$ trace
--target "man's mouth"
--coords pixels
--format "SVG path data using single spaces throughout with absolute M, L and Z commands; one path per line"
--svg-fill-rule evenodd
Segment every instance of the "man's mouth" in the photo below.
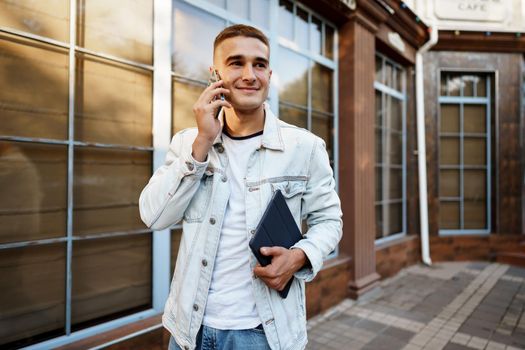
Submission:
M 236 87 L 236 89 L 246 91 L 258 91 L 259 89 L 260 88 L 252 87 Z

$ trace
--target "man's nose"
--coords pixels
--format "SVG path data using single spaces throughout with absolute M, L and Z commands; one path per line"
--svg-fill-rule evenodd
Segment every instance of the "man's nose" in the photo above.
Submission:
M 248 64 L 244 65 L 242 76 L 243 81 L 247 81 L 251 82 L 255 81 L 255 74 L 253 68 L 251 64 Z

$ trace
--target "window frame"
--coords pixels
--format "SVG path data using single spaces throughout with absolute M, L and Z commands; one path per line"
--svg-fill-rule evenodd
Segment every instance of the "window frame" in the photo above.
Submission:
M 375 238 L 375 246 L 380 245 L 406 236 L 407 232 L 407 194 L 406 196 L 407 168 L 406 150 L 407 148 L 407 127 L 406 123 L 407 105 L 407 70 L 401 65 L 382 53 L 376 51 L 375 58 L 379 57 L 382 61 L 381 78 L 379 82 L 375 76 L 374 81 L 374 91 L 379 91 L 381 94 L 381 100 L 382 110 L 386 103 L 386 97 L 387 95 L 400 101 L 402 105 L 401 116 L 402 129 L 401 133 L 402 137 L 402 162 L 401 166 L 402 176 L 402 193 L 401 200 L 385 200 L 385 195 L 388 197 L 386 193 L 385 178 L 383 178 L 382 187 L 382 195 L 383 199 L 379 201 L 374 200 L 374 211 L 379 204 L 382 208 L 383 214 L 383 218 L 389 204 L 402 203 L 402 231 L 379 238 Z M 387 63 L 398 69 L 402 72 L 401 90 L 396 90 L 384 84 L 385 80 L 385 67 Z M 381 130 L 382 145 L 385 141 L 386 129 L 384 125 L 386 121 L 383 115 Z M 382 169 L 385 167 L 383 162 L 379 163 L 374 158 L 374 168 L 380 167 Z M 386 233 L 385 224 L 383 224 L 383 235 Z M 374 121 L 374 130 L 377 128 Z M 376 217 L 376 225 L 378 224 Z
M 492 70 L 461 68 L 439 68 L 438 73 L 437 96 L 438 96 L 437 113 L 438 161 L 438 198 L 441 206 L 442 198 L 449 199 L 455 198 L 454 203 L 459 199 L 460 211 L 460 227 L 464 226 L 464 188 L 463 173 L 465 169 L 464 162 L 464 151 L 463 147 L 465 135 L 463 131 L 464 109 L 465 104 L 485 106 L 486 110 L 485 120 L 486 130 L 484 139 L 486 142 L 486 161 L 484 167 L 486 171 L 486 190 L 485 211 L 487 226 L 483 229 L 443 229 L 439 228 L 438 233 L 441 236 L 468 235 L 476 234 L 481 235 L 489 235 L 492 230 L 492 207 L 491 203 L 492 181 L 492 131 L 491 127 L 493 114 L 492 110 L 496 102 L 492 100 L 495 93 L 492 88 L 492 83 L 496 87 L 497 77 L 497 72 Z M 439 162 L 441 153 L 441 141 L 442 137 L 441 126 L 441 104 L 446 104 L 459 105 L 460 129 L 456 136 L 460 139 L 460 164 L 456 167 L 444 165 L 443 167 Z M 441 85 L 443 76 L 447 74 L 455 74 L 459 75 L 478 74 L 486 76 L 485 89 L 485 97 L 467 97 L 463 96 L 463 86 L 461 86 L 459 96 L 443 96 L 441 93 Z M 457 169 L 460 173 L 460 193 L 459 197 L 441 197 L 439 193 L 440 187 L 440 175 L 441 169 Z M 474 91 L 476 91 L 474 84 Z

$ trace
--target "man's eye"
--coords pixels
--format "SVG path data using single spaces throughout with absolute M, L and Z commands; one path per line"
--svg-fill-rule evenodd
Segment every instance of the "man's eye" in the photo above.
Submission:
M 242 62 L 238 61 L 234 61 L 230 64 L 237 66 L 241 66 L 242 64 Z
M 258 68 L 266 68 L 266 64 L 262 63 L 257 63 L 254 65 Z

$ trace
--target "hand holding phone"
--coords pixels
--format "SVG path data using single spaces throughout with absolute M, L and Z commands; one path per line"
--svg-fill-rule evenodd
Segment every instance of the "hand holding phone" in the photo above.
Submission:
M 211 77 L 208 85 L 212 85 L 211 84 L 219 81 L 220 79 L 220 77 L 216 69 L 214 69 L 211 74 Z M 215 118 L 217 119 L 222 109 L 222 107 L 219 107 L 216 112 L 215 114 Z M 219 96 L 220 100 L 225 101 L 225 95 L 222 93 L 221 92 Z M 216 100 L 216 98 L 213 99 Z

